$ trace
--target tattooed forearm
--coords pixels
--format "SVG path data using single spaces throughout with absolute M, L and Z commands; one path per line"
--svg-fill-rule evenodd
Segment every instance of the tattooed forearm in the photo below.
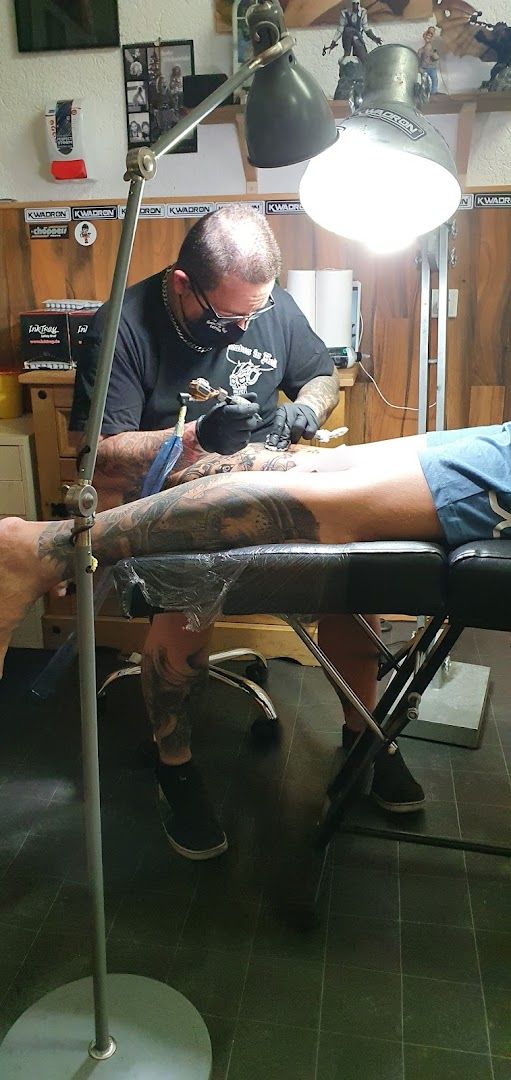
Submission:
M 166 490 L 202 477 L 233 472 L 278 471 L 287 471 L 298 466 L 303 470 L 307 464 L 312 472 L 316 463 L 315 458 L 322 450 L 313 448 L 301 449 L 294 448 L 289 451 L 277 453 L 266 449 L 262 444 L 251 444 L 233 455 L 207 454 L 200 460 L 186 468 L 181 468 L 181 461 L 168 477 L 165 486 Z M 309 457 L 305 458 L 306 453 Z
M 319 420 L 319 426 L 323 424 L 337 404 L 339 399 L 339 384 L 336 372 L 329 376 L 321 376 L 312 380 L 301 389 L 297 396 L 296 401 L 311 407 Z
M 117 491 L 123 501 L 130 501 L 139 495 L 143 480 L 161 446 L 172 433 L 173 428 L 156 431 L 123 432 L 104 438 L 98 446 L 95 480 L 99 489 L 104 492 Z M 185 468 L 206 455 L 198 443 L 195 436 L 196 425 L 194 421 L 185 425 L 182 452 L 178 462 L 180 468 Z

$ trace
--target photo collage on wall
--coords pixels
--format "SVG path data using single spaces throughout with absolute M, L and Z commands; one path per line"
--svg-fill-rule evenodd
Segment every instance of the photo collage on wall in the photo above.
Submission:
M 152 145 L 162 134 L 171 130 L 186 113 L 183 103 L 183 77 L 195 74 L 193 40 L 178 40 L 165 42 L 128 45 L 123 47 L 125 89 L 127 118 L 128 148 L 144 145 Z M 191 137 L 185 140 L 172 152 L 179 153 L 197 152 L 197 133 L 193 132 Z

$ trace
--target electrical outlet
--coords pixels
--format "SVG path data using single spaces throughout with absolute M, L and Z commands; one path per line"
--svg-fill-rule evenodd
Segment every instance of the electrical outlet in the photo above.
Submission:
M 458 289 L 448 289 L 448 318 L 456 318 L 458 311 Z M 438 318 L 438 289 L 433 289 L 431 295 L 431 318 Z

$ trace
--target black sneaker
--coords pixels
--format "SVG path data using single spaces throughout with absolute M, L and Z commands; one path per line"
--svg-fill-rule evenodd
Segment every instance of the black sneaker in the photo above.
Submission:
M 425 800 L 425 794 L 420 784 L 414 779 L 407 766 L 398 747 L 394 743 L 391 747 L 380 752 L 374 760 L 372 782 L 368 788 L 370 795 L 377 804 L 389 812 L 398 813 L 408 813 L 415 812 L 423 808 Z M 343 748 L 348 753 L 358 737 L 358 733 L 352 731 L 343 726 Z
M 158 762 L 156 771 L 159 784 L 160 810 L 163 827 L 169 841 L 174 850 L 186 858 L 193 860 L 206 860 L 221 855 L 228 847 L 227 839 L 218 821 L 199 772 L 192 762 L 177 766 L 171 766 Z

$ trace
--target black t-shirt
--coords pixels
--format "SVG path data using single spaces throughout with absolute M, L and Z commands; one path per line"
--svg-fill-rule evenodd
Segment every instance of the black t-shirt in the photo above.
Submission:
M 171 323 L 162 298 L 162 274 L 158 273 L 126 289 L 101 433 L 107 436 L 125 431 L 156 430 L 174 427 L 179 409 L 178 392 L 187 392 L 190 380 L 204 376 L 214 388 L 222 387 L 233 393 L 244 394 L 249 391 L 257 394 L 262 423 L 252 436 L 255 441 L 263 441 L 272 424 L 277 404 L 278 389 L 282 389 L 291 400 L 295 399 L 300 389 L 313 378 L 333 374 L 333 363 L 323 342 L 314 332 L 290 295 L 278 286 L 274 288 L 275 307 L 249 324 L 240 341 L 225 348 L 198 353 L 181 341 Z M 78 366 L 70 422 L 70 430 L 82 430 L 86 424 L 94 382 L 107 305 L 103 305 L 96 314 L 86 339 Z M 210 410 L 215 403 L 190 402 L 186 420 L 192 421 Z

